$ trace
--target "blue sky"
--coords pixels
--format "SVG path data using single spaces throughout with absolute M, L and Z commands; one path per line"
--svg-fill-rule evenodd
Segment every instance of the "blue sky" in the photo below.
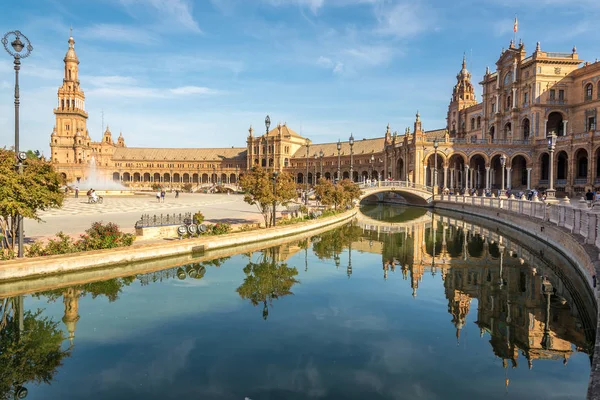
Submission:
M 86 107 L 89 113 L 88 128 L 94 141 L 101 138 L 102 116 L 115 135 L 122 130 L 129 147 L 217 147 L 244 146 L 249 124 L 262 133 L 265 114 L 318 142 L 348 138 L 351 131 L 358 139 L 382 136 L 388 123 L 400 133 L 413 124 L 415 112 L 420 109 L 425 129 L 444 128 L 446 108 L 465 51 L 475 82 L 480 80 L 488 64 L 491 68 L 511 39 L 515 12 L 520 20 L 517 38 L 522 38 L 529 53 L 539 39 L 545 51 L 570 51 L 575 44 L 582 59 L 591 61 L 600 56 L 599 33 L 594 24 L 600 16 L 600 3 L 595 0 L 580 0 L 573 3 L 561 0 L 194 0 L 20 0 L 20 7 L 4 7 L 0 17 L 1 32 L 18 29 L 28 36 L 34 47 L 33 55 L 23 61 L 21 77 L 21 147 L 40 149 L 47 153 L 58 86 L 62 83 L 64 57 L 71 24 L 79 58 L 81 84 L 86 94 Z M 9 54 L 0 53 L 0 146 L 13 145 L 13 95 L 14 73 Z

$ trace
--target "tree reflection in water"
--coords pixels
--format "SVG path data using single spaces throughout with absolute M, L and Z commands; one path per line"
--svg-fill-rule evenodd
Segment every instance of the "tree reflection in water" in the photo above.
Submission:
M 70 349 L 61 351 L 61 344 L 64 339 L 63 333 L 58 327 L 58 323 L 49 318 L 41 316 L 42 311 L 38 310 L 34 312 L 23 310 L 23 297 L 18 297 L 0 299 L 0 399 L 26 398 L 27 394 L 26 383 L 50 383 L 62 363 L 62 358 L 70 356 Z
M 263 320 L 267 320 L 270 306 L 272 309 L 272 301 L 281 297 L 293 294 L 291 291 L 292 286 L 300 281 L 294 278 L 298 275 L 298 270 L 294 267 L 288 267 L 286 263 L 277 261 L 277 253 L 280 247 L 276 247 L 261 251 L 258 262 L 250 261 L 243 270 L 246 275 L 244 281 L 236 290 L 242 299 L 248 299 L 255 306 L 263 303 Z

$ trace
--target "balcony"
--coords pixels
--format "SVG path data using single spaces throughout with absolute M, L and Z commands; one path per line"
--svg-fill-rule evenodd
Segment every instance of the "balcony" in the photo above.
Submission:
M 557 179 L 556 182 L 557 187 L 559 185 L 565 185 L 567 184 L 567 180 L 565 179 Z
M 547 179 L 540 179 L 539 181 L 539 185 L 547 185 L 549 184 L 549 180 Z
M 565 105 L 567 104 L 567 100 L 563 99 L 548 99 L 546 102 L 546 104 L 551 105 Z
M 584 185 L 588 183 L 588 179 L 586 178 L 575 178 L 574 181 L 575 185 Z

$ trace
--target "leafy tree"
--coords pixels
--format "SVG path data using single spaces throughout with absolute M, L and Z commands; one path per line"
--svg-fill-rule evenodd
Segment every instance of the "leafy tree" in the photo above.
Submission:
M 272 308 L 272 301 L 281 297 L 292 294 L 291 289 L 294 284 L 300 282 L 294 278 L 298 273 L 297 269 L 288 267 L 286 263 L 280 262 L 276 262 L 274 256 L 275 249 L 270 249 L 274 252 L 270 259 L 263 253 L 261 260 L 257 263 L 250 261 L 244 269 L 246 276 L 243 283 L 236 290 L 242 299 L 248 299 L 255 306 L 263 303 L 263 319 L 267 320 L 270 305 Z
M 0 322 L 0 399 L 8 399 L 17 398 L 25 383 L 30 382 L 37 384 L 44 383 L 49 384 L 62 364 L 62 359 L 70 355 L 70 350 L 62 351 L 61 344 L 65 338 L 62 332 L 58 327 L 58 323 L 46 317 L 41 317 L 41 309 L 33 313 L 29 311 L 23 313 L 23 330 L 20 329 L 17 308 L 17 298 L 0 299 L 0 313 L 2 318 Z
M 41 154 L 39 150 L 34 150 L 36 151 L 31 150 L 27 150 L 26 153 L 28 159 L 33 159 L 31 160 L 39 159 L 41 156 Z
M 15 168 L 15 152 L 0 148 L 0 235 L 1 251 L 0 258 L 13 258 L 17 241 L 18 215 L 40 221 L 38 213 L 43 210 L 61 207 L 64 197 L 64 193 L 60 188 L 62 179 L 50 163 L 40 159 L 28 159 L 24 161 L 23 174 L 18 174 Z
M 80 298 L 89 295 L 94 299 L 99 296 L 103 296 L 107 298 L 110 303 L 118 300 L 123 288 L 130 285 L 135 281 L 136 276 L 128 276 L 130 277 L 119 278 L 115 278 L 103 281 L 93 282 L 75 286 L 72 288 L 80 292 Z M 32 296 L 48 298 L 48 302 L 53 302 L 64 296 L 65 288 L 40 292 L 36 293 Z
M 240 184 L 245 194 L 243 200 L 249 204 L 256 205 L 263 216 L 266 227 L 272 226 L 273 201 L 281 205 L 285 205 L 296 198 L 296 185 L 292 176 L 288 173 L 280 173 L 276 182 L 276 195 L 273 190 L 273 181 L 272 174 L 260 167 L 254 167 L 250 172 L 241 177 Z
M 360 190 L 358 186 L 348 179 L 343 180 L 334 185 L 331 181 L 321 178 L 315 187 L 316 194 L 318 195 L 322 204 L 328 206 L 333 206 L 336 210 L 340 207 L 345 207 L 352 204 L 352 201 L 360 197 Z
M 344 226 L 324 233 L 318 236 L 319 240 L 313 240 L 313 250 L 316 256 L 320 259 L 329 259 L 340 253 L 353 242 L 358 241 L 362 234 L 362 229 L 355 225 L 348 224 Z

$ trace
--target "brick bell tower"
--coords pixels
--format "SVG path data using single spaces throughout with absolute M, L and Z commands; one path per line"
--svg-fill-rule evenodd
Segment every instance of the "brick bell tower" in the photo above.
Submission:
M 447 128 L 450 133 L 450 136 L 454 137 L 464 132 L 462 128 L 465 122 L 463 117 L 460 112 L 466 108 L 470 107 L 477 104 L 474 88 L 471 82 L 471 74 L 467 69 L 466 56 L 463 54 L 462 67 L 460 71 L 457 75 L 457 84 L 454 86 L 451 101 L 449 105 L 447 118 L 448 124 Z

